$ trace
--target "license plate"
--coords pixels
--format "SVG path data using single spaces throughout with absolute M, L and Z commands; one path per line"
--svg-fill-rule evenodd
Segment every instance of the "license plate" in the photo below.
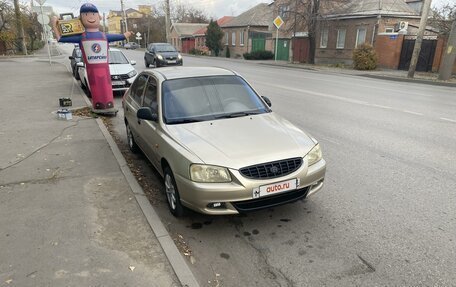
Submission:
M 125 85 L 125 81 L 112 81 L 112 85 L 117 86 Z
M 169 64 L 175 64 L 176 62 L 176 60 L 170 60 L 166 62 Z
M 265 196 L 276 194 L 288 191 L 295 190 L 299 187 L 299 179 L 291 179 L 291 180 L 280 182 L 275 183 L 267 185 L 264 185 L 254 189 L 253 192 L 253 198 L 259 198 Z

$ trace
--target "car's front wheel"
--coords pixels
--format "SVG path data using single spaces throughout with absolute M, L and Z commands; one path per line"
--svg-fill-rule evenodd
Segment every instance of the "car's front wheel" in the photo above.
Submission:
M 139 148 L 134 139 L 132 132 L 128 123 L 126 123 L 127 140 L 130 151 L 134 152 L 132 153 L 137 153 L 139 152 Z
M 184 215 L 184 211 L 185 211 L 183 206 L 181 203 L 179 194 L 177 186 L 172 172 L 170 168 L 169 167 L 165 167 L 164 172 L 164 178 L 165 190 L 167 198 L 168 206 L 171 213 L 176 217 L 180 217 Z

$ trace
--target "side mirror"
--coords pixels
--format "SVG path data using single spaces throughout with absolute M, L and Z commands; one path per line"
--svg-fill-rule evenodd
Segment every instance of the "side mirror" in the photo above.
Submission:
M 71 60 L 72 60 L 76 59 L 72 56 L 67 57 Z
M 152 109 L 148 107 L 141 107 L 143 108 L 139 108 L 137 112 L 137 118 L 140 119 L 154 121 L 158 121 L 158 114 L 154 112 L 152 112 Z
M 136 61 L 134 60 L 130 60 L 130 64 L 132 65 L 136 65 Z
M 75 66 L 80 67 L 84 67 L 84 63 L 83 62 L 79 62 L 75 64 L 77 65 Z
M 262 96 L 262 98 L 266 103 L 269 107 L 272 107 L 272 103 L 268 97 L 264 96 Z

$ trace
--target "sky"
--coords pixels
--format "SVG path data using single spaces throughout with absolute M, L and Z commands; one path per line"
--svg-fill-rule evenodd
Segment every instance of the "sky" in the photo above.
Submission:
M 259 3 L 269 3 L 273 0 L 195 0 L 191 1 L 185 0 L 170 0 L 171 5 L 179 3 L 187 5 L 205 11 L 208 17 L 216 19 L 225 16 L 236 16 L 249 9 Z M 64 13 L 73 12 L 75 16 L 79 14 L 79 8 L 83 3 L 90 2 L 97 6 L 100 13 L 107 13 L 111 10 L 121 10 L 121 0 L 93 0 L 89 1 L 85 0 L 75 0 L 71 1 L 57 0 L 47 0 L 44 4 L 46 6 L 52 6 L 56 13 Z M 123 0 L 125 8 L 132 8 L 136 9 L 138 5 L 146 5 L 159 6 L 163 4 L 163 0 Z M 20 0 L 20 2 L 25 2 L 28 0 Z M 38 5 L 35 0 L 35 5 Z
M 205 11 L 208 17 L 211 18 L 217 19 L 223 16 L 236 16 L 256 5 L 259 3 L 269 3 L 273 0 L 195 0 L 191 1 L 187 0 L 170 0 L 171 5 L 181 3 Z M 101 14 L 105 11 L 106 15 L 110 10 L 121 10 L 121 0 L 75 0 L 71 1 L 59 0 L 40 0 L 45 1 L 44 5 L 48 6 L 52 6 L 56 13 L 64 13 L 73 12 L 75 16 L 79 15 L 79 8 L 83 3 L 90 2 L 97 6 Z M 138 5 L 146 5 L 159 6 L 163 4 L 163 0 L 123 0 L 126 9 L 128 8 L 132 8 L 136 9 Z M 432 0 L 432 6 L 445 4 L 455 0 Z M 32 0 L 20 0 L 20 2 L 26 2 Z

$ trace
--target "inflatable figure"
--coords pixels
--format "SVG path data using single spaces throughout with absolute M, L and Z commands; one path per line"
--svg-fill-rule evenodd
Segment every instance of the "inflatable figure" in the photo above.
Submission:
M 80 6 L 80 19 L 86 31 L 80 35 L 62 36 L 57 27 L 57 17 L 53 17 L 52 22 L 53 29 L 59 42 L 66 43 L 78 43 L 82 51 L 84 61 L 92 97 L 93 112 L 103 114 L 116 114 L 117 110 L 114 106 L 113 95 L 109 65 L 108 42 L 121 41 L 129 38 L 132 32 L 127 32 L 123 34 L 105 34 L 99 30 L 101 17 L 95 5 L 87 3 Z

